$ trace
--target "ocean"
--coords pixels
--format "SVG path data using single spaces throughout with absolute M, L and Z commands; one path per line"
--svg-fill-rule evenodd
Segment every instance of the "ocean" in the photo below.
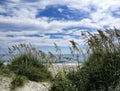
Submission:
M 54 63 L 76 63 L 80 62 L 80 63 L 84 61 L 84 57 L 83 56 L 79 54 L 80 55 L 76 54 L 72 55 L 73 54 L 64 54 L 58 55 L 56 54 L 54 59 L 53 60 Z

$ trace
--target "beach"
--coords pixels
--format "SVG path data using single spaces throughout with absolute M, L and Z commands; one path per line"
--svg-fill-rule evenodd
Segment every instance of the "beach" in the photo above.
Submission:
M 53 73 L 53 75 L 56 75 L 59 71 L 63 72 L 64 71 L 69 71 L 73 69 L 77 69 L 76 68 L 78 65 L 78 63 L 55 63 L 51 65 L 49 65 L 51 66 L 47 69 Z M 80 63 L 79 65 L 81 65 Z
M 48 90 L 50 86 L 50 82 L 38 82 L 28 81 L 28 83 L 26 83 L 23 87 L 19 87 L 12 91 L 48 91 Z M 52 64 L 48 66 L 48 70 L 52 72 L 53 76 L 55 76 L 58 72 L 62 71 L 60 72 L 64 71 L 64 68 L 67 72 L 68 71 L 71 69 L 75 69 L 76 68 L 78 64 L 74 63 L 66 63 L 68 64 L 61 63 L 63 64 L 59 63 L 56 63 Z M 12 79 L 8 77 L 6 77 L 0 76 L 0 91 L 10 91 L 10 88 Z

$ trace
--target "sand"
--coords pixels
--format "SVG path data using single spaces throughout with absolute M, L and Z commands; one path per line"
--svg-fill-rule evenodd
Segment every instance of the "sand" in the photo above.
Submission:
M 27 83 L 22 87 L 17 88 L 13 91 L 48 91 L 49 86 L 50 88 L 50 83 L 48 82 L 38 82 L 40 83 L 36 82 L 30 81 Z M 76 68 L 76 64 L 70 64 L 72 63 L 68 64 L 62 64 L 56 63 L 58 64 L 53 64 L 49 66 L 49 70 L 52 72 L 54 76 L 60 71 L 64 71 L 62 70 L 65 69 L 69 70 L 70 68 L 74 69 L 72 68 Z M 11 78 L 7 77 L 0 76 L 0 91 L 10 91 L 11 81 L 13 80 Z
M 49 85 L 50 87 L 50 83 L 46 82 L 40 82 L 42 83 L 38 82 L 40 83 L 36 82 L 30 81 L 23 86 L 24 87 L 19 87 L 14 90 L 11 91 L 49 91 L 48 90 Z M 10 91 L 12 90 L 10 88 L 12 79 L 11 79 L 8 77 L 6 77 L 0 76 L 0 91 Z
M 66 72 L 73 69 L 77 69 L 75 68 L 79 65 L 75 63 L 66 63 L 68 64 L 61 63 L 63 64 L 59 63 L 57 63 L 55 64 L 50 65 L 49 70 L 50 71 L 53 73 L 53 77 L 54 76 L 60 71 L 64 71 L 65 69 Z

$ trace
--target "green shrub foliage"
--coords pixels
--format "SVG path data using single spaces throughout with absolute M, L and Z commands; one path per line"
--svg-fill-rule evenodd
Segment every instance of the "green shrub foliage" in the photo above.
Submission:
M 58 73 L 53 81 L 52 85 L 49 91 L 78 91 L 74 84 L 72 84 L 70 80 L 69 80 L 64 72 L 58 72 Z
M 62 77 L 58 77 L 53 84 L 52 89 L 55 88 L 56 91 L 72 91 L 67 89 L 74 87 L 73 88 L 73 91 L 79 90 L 78 91 L 115 91 L 120 84 L 120 30 L 116 29 L 107 29 L 106 31 L 98 30 L 98 33 L 91 33 L 89 32 L 86 34 L 83 33 L 84 38 L 86 38 L 86 42 L 88 46 L 88 54 L 86 55 L 89 55 L 87 60 L 85 60 L 83 64 L 78 69 L 69 71 L 65 76 L 68 80 L 69 82 L 64 81 L 66 80 L 61 80 L 57 81 Z M 73 85 L 68 85 L 68 87 L 63 83 L 71 84 Z M 59 88 L 63 88 L 59 90 L 58 90 Z M 65 88 L 62 86 L 66 86 Z
M 36 51 L 35 48 L 34 49 L 31 45 L 21 44 L 19 45 L 11 47 L 14 49 L 10 49 L 10 52 L 12 56 L 11 55 L 11 59 L 10 62 L 12 62 L 8 65 L 11 70 L 17 75 L 19 75 L 26 76 L 29 80 L 36 81 L 45 81 L 50 80 L 52 79 L 52 75 L 51 74 L 48 70 L 48 68 L 44 65 L 43 61 L 45 58 L 45 54 L 41 51 Z
M 24 76 L 16 75 L 12 82 L 11 83 L 12 87 L 11 85 L 11 89 L 14 89 L 18 87 L 24 86 L 24 84 L 29 80 Z

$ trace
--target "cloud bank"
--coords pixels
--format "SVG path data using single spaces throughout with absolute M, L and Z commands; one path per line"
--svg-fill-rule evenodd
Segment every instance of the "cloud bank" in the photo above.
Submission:
M 49 46 L 53 46 L 53 43 L 57 43 L 60 47 L 69 46 L 69 40 L 74 40 L 80 44 L 81 46 L 83 42 L 83 41 L 80 35 L 81 31 L 86 31 L 95 32 L 97 29 L 112 28 L 115 26 L 116 28 L 120 28 L 120 4 L 119 6 L 120 0 L 59 0 L 61 1 L 55 0 L 1 0 L 0 3 L 0 35 L 1 33 L 0 40 L 0 46 L 1 50 L 6 48 L 9 46 L 20 43 L 31 43 L 37 47 L 46 46 L 51 47 Z

